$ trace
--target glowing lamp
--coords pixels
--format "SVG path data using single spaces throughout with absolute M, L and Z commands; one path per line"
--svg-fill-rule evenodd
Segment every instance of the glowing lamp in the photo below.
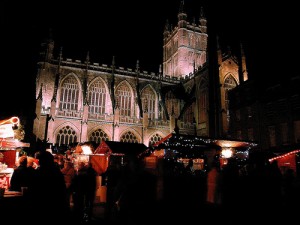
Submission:
M 87 155 L 91 155 L 92 154 L 92 150 L 91 150 L 90 146 L 84 145 L 82 147 L 81 145 L 82 153 L 82 154 Z
M 223 148 L 221 153 L 222 157 L 227 158 L 228 158 L 232 157 L 233 153 L 232 149 L 230 148 Z

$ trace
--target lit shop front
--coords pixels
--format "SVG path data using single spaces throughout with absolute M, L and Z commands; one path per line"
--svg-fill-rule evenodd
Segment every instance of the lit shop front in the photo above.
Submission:
M 75 169 L 77 169 L 80 163 L 90 164 L 98 174 L 97 178 L 96 191 L 96 202 L 106 202 L 106 186 L 105 181 L 102 180 L 102 176 L 106 171 L 109 165 L 114 164 L 119 164 L 122 168 L 127 162 L 131 155 L 138 157 L 147 151 L 147 147 L 143 144 L 137 143 L 132 143 L 112 141 L 102 141 L 96 149 L 93 149 L 93 147 L 87 143 L 82 143 L 78 144 L 72 155 L 73 160 Z
M 116 163 L 122 166 L 127 162 L 128 158 L 132 156 L 139 158 L 142 158 L 143 154 L 147 154 L 147 146 L 143 144 L 139 143 L 129 143 L 125 142 L 109 141 L 102 141 L 95 151 L 96 154 L 104 155 L 105 156 L 105 160 L 102 165 L 103 171 L 105 172 L 110 162 Z
M 192 135 L 180 135 L 173 133 L 171 133 L 151 147 L 153 148 L 152 156 L 182 163 L 184 167 L 188 164 L 189 160 L 193 160 L 193 169 L 197 171 L 205 171 L 208 165 L 210 165 L 217 155 L 220 162 L 220 166 L 223 166 L 227 164 L 229 158 L 234 157 L 242 163 L 248 159 L 249 155 L 249 151 L 257 146 L 257 144 L 253 142 L 230 140 L 215 139 L 204 137 Z
M 11 176 L 14 170 L 15 164 L 18 159 L 18 153 L 19 153 L 17 149 L 25 147 L 29 147 L 29 143 L 24 143 L 15 138 L 15 132 L 18 128 L 20 124 L 20 121 L 18 117 L 11 117 L 11 118 L 4 120 L 0 120 L 0 187 L 7 189 L 8 189 Z

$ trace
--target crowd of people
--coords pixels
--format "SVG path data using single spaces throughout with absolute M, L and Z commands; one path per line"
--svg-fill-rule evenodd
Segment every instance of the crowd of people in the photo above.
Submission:
M 123 164 L 110 159 L 108 169 L 101 175 L 103 184 L 107 187 L 105 207 L 105 221 L 109 224 L 152 224 L 158 219 L 174 222 L 183 221 L 192 221 L 197 218 L 200 212 L 211 219 L 212 223 L 235 224 L 261 224 L 272 221 L 279 221 L 283 219 L 280 215 L 294 210 L 293 206 L 300 200 L 300 194 L 298 194 L 297 177 L 293 170 L 289 169 L 285 171 L 280 170 L 276 161 L 259 160 L 247 163 L 242 167 L 238 166 L 234 158 L 228 159 L 226 164 L 221 165 L 219 160 L 214 161 L 207 167 L 206 173 L 197 173 L 193 166 L 193 160 L 190 160 L 186 166 L 182 164 L 169 168 L 164 168 L 162 173 L 153 173 L 146 169 L 144 161 L 134 157 L 128 157 Z M 86 223 L 90 221 L 93 214 L 96 186 L 96 177 L 98 175 L 89 162 L 80 162 L 75 168 L 71 154 L 67 153 L 63 156 L 54 155 L 46 151 L 36 153 L 35 157 L 21 156 L 11 178 L 10 191 L 25 191 L 27 202 L 26 214 L 35 216 L 35 221 L 47 220 L 51 222 L 61 222 Z M 163 198 L 159 199 L 159 193 L 163 188 Z M 178 171 L 173 174 L 169 171 Z M 168 217 L 172 214 L 177 217 Z M 272 211 L 271 215 L 266 212 Z M 166 163 L 167 167 L 171 165 Z
M 155 206 L 157 198 L 157 176 L 145 169 L 144 161 L 132 156 L 127 158 L 125 163 L 121 165 L 113 160 L 112 159 L 106 171 L 102 176 L 105 181 L 105 185 L 107 186 L 106 213 L 106 221 L 112 224 L 130 224 L 134 225 L 147 224 L 153 224 L 153 222 L 149 216 L 149 212 L 154 212 L 156 208 Z
M 96 178 L 98 175 L 91 164 L 85 161 L 78 162 L 74 166 L 74 159 L 70 153 L 63 154 L 52 154 L 48 150 L 35 153 L 34 157 L 24 155 L 20 156 L 11 178 L 10 191 L 22 191 L 26 190 L 24 197 L 26 201 L 26 207 L 21 215 L 34 215 L 36 223 L 47 220 L 51 223 L 59 221 L 62 223 L 86 224 L 92 221 L 97 183 Z M 104 219 L 107 224 L 142 224 L 139 222 L 144 220 L 149 224 L 150 220 L 145 220 L 147 213 L 154 208 L 156 201 L 156 175 L 145 170 L 143 161 L 134 156 L 128 158 L 122 165 L 111 160 L 105 173 L 101 174 L 103 183 L 107 188 Z
M 23 192 L 24 198 L 26 202 L 26 207 L 23 211 L 24 215 L 34 215 L 36 221 L 39 223 L 46 220 L 53 223 L 59 221 L 63 223 L 71 220 L 75 222 L 81 222 L 91 220 L 93 203 L 95 197 L 96 183 L 96 173 L 91 164 L 87 162 L 79 162 L 78 166 L 75 170 L 73 160 L 66 155 L 62 157 L 58 157 L 47 151 L 41 151 L 36 153 L 34 157 L 23 155 L 19 157 L 17 165 L 12 175 L 9 190 Z
M 231 224 L 260 224 L 286 222 L 290 219 L 291 222 L 294 218 L 295 208 L 300 196 L 297 192 L 299 188 L 298 180 L 293 169 L 288 169 L 284 170 L 278 166 L 277 161 L 259 160 L 249 162 L 242 167 L 238 166 L 234 158 L 229 158 L 227 164 L 222 166 L 213 163 L 207 174 L 207 197 L 206 202 L 211 212 L 224 216 L 218 217 L 213 217 L 216 223 L 224 221 L 224 217 Z

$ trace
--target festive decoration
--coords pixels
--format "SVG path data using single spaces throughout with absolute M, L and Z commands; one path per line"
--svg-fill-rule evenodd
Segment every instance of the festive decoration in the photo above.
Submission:
M 289 156 L 293 154 L 299 153 L 300 151 L 300 150 L 295 150 L 293 151 L 292 151 L 282 155 L 274 157 L 270 159 L 269 158 L 269 162 L 271 162 L 275 160 L 276 160 Z
M 227 163 L 227 159 L 233 157 L 235 158 L 239 166 L 243 166 L 247 161 L 249 155 L 249 151 L 253 148 L 257 146 L 257 144 L 253 142 L 231 140 L 215 139 L 211 138 L 192 135 L 182 135 L 175 132 L 171 133 L 161 140 L 153 145 L 153 151 L 152 155 L 157 156 L 171 162 L 171 161 L 181 163 L 185 166 L 190 159 L 192 159 L 196 170 L 205 171 L 207 167 L 211 161 L 219 161 L 220 165 L 224 165 Z M 219 159 L 213 159 L 217 155 Z
M 172 157 L 185 158 L 194 158 L 203 156 L 205 150 L 212 149 L 223 150 L 225 155 L 226 151 L 228 151 L 225 157 L 230 157 L 237 153 L 242 151 L 247 152 L 258 144 L 251 142 L 237 141 L 229 140 L 225 140 L 213 139 L 205 137 L 190 135 L 179 135 L 172 133 L 153 145 L 154 149 L 160 150 L 163 149 L 165 150 L 165 157 L 169 157 L 174 158 Z
M 296 175 L 297 173 L 297 164 L 298 160 L 297 159 L 298 153 L 300 153 L 300 150 L 294 150 L 287 153 L 274 157 L 269 159 L 269 162 L 276 161 L 277 161 L 278 165 L 282 172 L 283 174 L 288 169 L 292 169 L 295 173 Z

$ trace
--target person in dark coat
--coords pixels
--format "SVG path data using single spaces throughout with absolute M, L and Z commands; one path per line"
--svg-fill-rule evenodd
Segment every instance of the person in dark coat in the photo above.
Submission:
M 159 212 L 155 212 L 156 206 L 157 188 L 157 180 L 155 175 L 146 170 L 143 160 L 138 158 L 134 156 L 130 156 L 128 162 L 123 171 L 122 177 L 115 190 L 115 199 L 118 199 L 116 203 L 119 208 L 119 216 L 118 220 L 123 224 L 137 225 L 142 224 L 151 224 L 155 223 L 155 215 Z M 149 216 L 149 212 L 153 212 L 153 216 Z
M 63 174 L 57 166 L 55 166 L 54 159 L 53 155 L 49 152 L 45 151 L 41 151 L 38 158 L 39 160 L 39 167 L 36 171 L 32 187 L 28 190 L 30 195 L 31 201 L 32 212 L 35 218 L 35 222 L 39 224 L 43 222 L 53 223 L 57 223 L 59 221 L 63 223 L 65 222 L 69 215 L 69 204 L 66 197 L 66 187 Z
M 74 214 L 77 219 L 75 220 L 85 223 L 90 221 L 92 217 L 93 207 L 96 191 L 96 178 L 97 174 L 90 163 L 88 163 L 80 162 L 77 174 L 74 176 L 72 184 L 71 184 L 73 192 L 74 210 Z
M 30 175 L 31 174 L 30 171 L 27 166 L 27 156 L 24 155 L 19 158 L 19 164 L 18 166 L 14 171 L 11 178 L 9 190 L 12 191 L 17 191 L 21 192 L 21 187 L 28 187 L 30 184 L 30 182 L 32 179 Z
M 116 188 L 121 179 L 122 175 L 121 165 L 113 160 L 109 160 L 109 165 L 106 171 L 102 174 L 103 182 L 107 189 L 106 196 L 106 204 L 105 215 L 105 219 L 109 222 L 117 221 L 118 212 L 115 204 L 118 199 L 116 199 L 115 192 L 116 192 Z

